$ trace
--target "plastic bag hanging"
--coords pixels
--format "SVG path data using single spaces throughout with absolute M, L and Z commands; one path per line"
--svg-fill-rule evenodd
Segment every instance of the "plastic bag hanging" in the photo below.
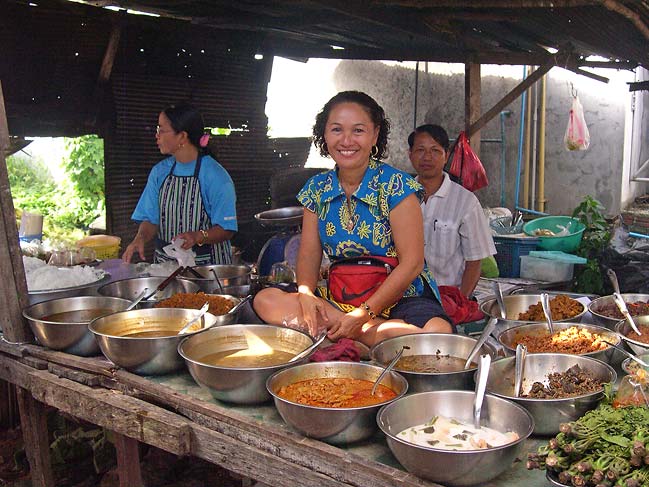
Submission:
M 584 116 L 583 108 L 578 98 L 578 96 L 574 95 L 572 105 L 570 112 L 568 125 L 564 137 L 564 142 L 566 149 L 570 151 L 581 150 L 585 150 L 589 147 L 590 139 L 589 133 Z
M 461 131 L 452 151 L 453 153 L 450 167 L 448 171 L 451 176 L 455 177 L 458 182 L 465 188 L 472 192 L 487 186 L 488 182 L 487 176 L 484 168 L 479 158 L 472 149 L 464 131 Z

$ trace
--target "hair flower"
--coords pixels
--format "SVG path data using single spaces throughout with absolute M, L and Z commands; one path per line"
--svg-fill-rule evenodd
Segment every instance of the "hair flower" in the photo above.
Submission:
M 209 134 L 205 133 L 200 137 L 199 142 L 200 147 L 206 147 L 208 144 L 210 136 Z

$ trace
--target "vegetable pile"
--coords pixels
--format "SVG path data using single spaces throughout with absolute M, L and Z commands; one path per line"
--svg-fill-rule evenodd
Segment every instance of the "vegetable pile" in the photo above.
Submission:
M 628 407 L 616 409 L 609 405 L 602 405 L 597 409 L 589 412 L 575 422 L 561 424 L 559 434 L 549 440 L 548 444 L 540 446 L 537 452 L 528 454 L 527 469 L 545 469 L 557 475 L 559 482 L 577 487 L 593 486 L 600 487 L 636 487 L 649 486 L 649 409 L 645 407 Z

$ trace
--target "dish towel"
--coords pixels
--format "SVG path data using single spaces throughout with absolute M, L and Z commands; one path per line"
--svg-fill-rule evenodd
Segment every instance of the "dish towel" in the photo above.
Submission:
M 309 361 L 314 362 L 338 361 L 355 362 L 360 362 L 360 352 L 355 345 L 353 340 L 346 338 L 342 338 L 337 342 L 327 347 L 321 349 L 312 354 Z
M 479 308 L 478 302 L 470 300 L 460 292 L 459 288 L 452 286 L 439 286 L 439 289 L 442 301 L 442 305 L 446 313 L 453 321 L 456 325 L 458 324 L 482 320 L 485 316 Z

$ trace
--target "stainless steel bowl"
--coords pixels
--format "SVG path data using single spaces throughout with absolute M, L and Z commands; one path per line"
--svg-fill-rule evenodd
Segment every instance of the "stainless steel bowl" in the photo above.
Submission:
M 512 295 L 504 296 L 504 301 L 507 314 L 507 319 L 502 319 L 500 313 L 500 308 L 495 298 L 484 301 L 480 306 L 481 311 L 490 317 L 498 320 L 494 334 L 497 334 L 510 328 L 526 324 L 537 323 L 536 321 L 521 320 L 517 319 L 520 314 L 526 312 L 533 305 L 540 303 L 541 299 L 541 294 L 518 294 Z M 557 323 L 564 322 L 578 322 L 587 311 L 587 307 L 582 304 L 582 312 L 572 318 L 561 320 L 552 320 Z
M 245 297 L 252 293 L 252 287 L 249 283 L 245 285 L 238 285 L 224 286 L 222 291 L 226 294 L 241 298 Z
M 635 339 L 628 338 L 627 336 L 632 330 L 630 324 L 625 320 L 621 320 L 615 325 L 614 330 L 623 337 L 624 340 L 630 349 L 637 355 L 643 354 L 649 352 L 649 343 L 645 343 Z M 634 321 L 638 326 L 642 325 L 647 326 L 649 325 L 649 316 L 640 316 L 634 317 Z
M 594 409 L 604 397 L 604 392 L 603 388 L 599 391 L 579 396 L 559 399 L 540 399 L 520 397 L 515 397 L 514 390 L 515 364 L 515 357 L 510 357 L 492 363 L 486 390 L 495 395 L 517 403 L 524 407 L 533 416 L 535 425 L 534 435 L 554 435 L 558 433 L 560 423 L 574 421 L 590 410 Z M 590 357 L 566 354 L 549 353 L 527 354 L 523 377 L 522 390 L 528 392 L 534 382 L 548 383 L 547 375 L 556 372 L 564 372 L 574 365 L 578 365 L 581 369 L 588 372 L 603 383 L 614 383 L 618 376 L 612 367 L 605 363 Z
M 206 364 L 203 360 L 207 355 L 230 350 L 234 351 L 248 348 L 247 333 L 251 333 L 276 349 L 296 354 L 313 344 L 313 339 L 307 334 L 294 329 L 269 325 L 240 324 L 214 328 L 184 340 L 179 344 L 178 353 L 183 357 L 192 376 L 197 383 L 208 390 L 216 400 L 241 404 L 253 404 L 268 401 L 272 398 L 266 388 L 266 379 L 278 370 L 293 364 L 286 364 L 264 367 L 225 367 Z M 302 360 L 307 360 L 308 356 Z
M 384 340 L 370 349 L 370 356 L 372 360 L 384 366 L 388 364 L 399 350 L 405 345 L 411 348 L 404 351 L 404 356 L 411 355 L 434 355 L 438 353 L 460 358 L 466 360 L 474 346 L 477 340 L 471 337 L 453 334 L 425 333 L 424 334 L 406 335 Z M 444 373 L 420 373 L 394 368 L 407 379 L 410 392 L 419 392 L 450 389 L 469 390 L 473 388 L 474 381 L 473 376 L 477 367 L 472 367 L 466 370 Z M 488 353 L 495 359 L 497 353 L 486 343 L 480 350 L 480 353 Z
M 103 354 L 116 365 L 140 375 L 161 375 L 173 372 L 182 368 L 184 363 L 177 351 L 178 344 L 186 335 L 181 336 L 145 337 L 124 336 L 137 332 L 143 332 L 163 329 L 177 332 L 192 318 L 196 316 L 197 310 L 174 308 L 152 308 L 120 312 L 96 319 L 90 323 L 89 328 L 94 335 Z M 206 312 L 204 327 L 212 327 L 215 323 L 215 316 Z M 200 333 L 201 330 L 188 335 Z
M 146 286 L 151 294 L 166 278 L 164 277 L 138 277 L 115 281 L 100 287 L 97 291 L 100 295 L 123 298 L 133 301 L 141 292 Z M 160 293 L 156 293 L 156 299 L 152 298 L 140 302 L 138 307 L 143 308 L 151 308 L 160 301 L 168 298 L 177 293 L 193 293 L 199 291 L 199 285 L 182 279 L 173 279 Z
M 104 285 L 110 281 L 111 277 L 110 273 L 105 273 L 105 275 L 100 279 L 94 282 L 71 287 L 45 290 L 28 291 L 29 303 L 31 305 L 50 300 L 70 297 L 91 295 L 96 294 L 99 287 Z
M 509 355 L 513 355 L 516 349 L 516 345 L 519 337 L 524 335 L 541 336 L 550 334 L 546 323 L 534 323 L 519 326 L 514 328 L 507 329 L 498 335 L 497 339 L 505 348 Z M 618 333 L 599 326 L 581 323 L 572 323 L 565 322 L 561 323 L 554 323 L 554 331 L 556 333 L 574 326 L 587 330 L 592 333 L 600 334 L 608 341 L 616 345 L 620 345 L 621 339 Z M 624 356 L 621 352 L 608 345 L 604 350 L 600 350 L 579 355 L 594 358 L 613 365 L 618 364 L 623 360 Z
M 595 299 L 589 303 L 588 308 L 593 318 L 593 320 L 596 325 L 603 326 L 612 330 L 613 330 L 615 326 L 620 320 L 620 318 L 609 317 L 601 313 L 601 311 L 604 306 L 611 305 L 615 306 L 614 296 L 608 295 Z M 625 303 L 629 303 L 641 301 L 645 302 L 649 302 L 649 294 L 621 294 L 622 297 Z
M 89 320 L 84 322 L 69 322 L 49 321 L 44 319 L 54 314 L 74 311 L 98 309 L 109 309 L 113 312 L 123 311 L 132 302 L 119 298 L 96 296 L 81 296 L 55 299 L 38 303 L 25 308 L 22 313 L 27 320 L 33 333 L 41 344 L 53 350 L 58 350 L 75 355 L 84 356 L 98 355 L 100 351 L 93 334 L 88 329 Z
M 221 290 L 214 276 L 216 274 L 222 287 L 249 285 L 252 269 L 246 265 L 207 265 L 203 266 L 198 266 L 191 268 L 203 277 L 201 278 L 196 277 L 191 271 L 186 270 L 180 274 L 179 279 L 183 281 L 187 281 L 198 285 L 200 291 L 210 294 L 219 294 Z M 226 293 L 224 288 L 224 294 Z
M 241 308 L 232 313 L 227 313 L 218 315 L 214 315 L 215 319 L 214 326 L 219 326 L 228 325 L 232 324 L 237 323 L 241 313 Z M 240 303 L 242 299 L 231 295 L 219 294 L 212 294 L 208 296 L 217 296 L 228 300 L 235 306 Z M 155 309 L 174 309 L 170 307 L 166 308 L 162 307 L 157 304 Z M 195 309 L 201 309 L 199 307 Z M 186 309 L 191 309 L 189 308 L 183 308 Z
M 352 362 L 315 362 L 284 369 L 276 373 L 267 380 L 267 389 L 273 397 L 276 408 L 285 422 L 305 435 L 332 444 L 345 444 L 360 441 L 371 437 L 377 429 L 376 413 L 384 403 L 371 406 L 351 408 L 329 408 L 308 406 L 291 402 L 278 396 L 277 392 L 283 387 L 299 381 L 317 378 L 353 378 L 371 381 L 375 381 L 384 369 L 372 364 Z M 408 384 L 405 378 L 392 370 L 380 382 L 397 393 L 397 398 L 402 397 L 407 392 Z
M 300 206 L 295 206 L 291 207 L 285 207 L 268 210 L 255 214 L 255 218 L 262 226 L 271 227 L 287 227 L 300 225 L 302 222 L 304 208 Z
M 410 472 L 420 477 L 449 486 L 463 486 L 479 484 L 491 480 L 510 468 L 513 462 L 522 452 L 525 439 L 529 437 L 534 427 L 534 420 L 526 410 L 517 404 L 489 394 L 486 395 L 482 406 L 481 425 L 505 432 L 515 432 L 519 436 L 518 440 L 502 446 L 480 450 L 460 451 L 450 451 L 414 445 L 397 437 L 398 433 L 408 428 L 428 422 L 435 416 L 444 416 L 473 424 L 473 392 L 448 390 L 426 392 L 405 396 L 381 408 L 377 417 L 378 425 L 385 434 L 389 448 L 400 463 Z
M 649 373 L 649 368 L 642 366 L 634 361 L 630 360 L 632 359 L 628 357 L 621 362 L 621 368 L 626 374 L 630 374 L 639 368 L 644 368 Z M 637 357 L 649 364 L 649 352 L 646 353 L 637 355 Z

